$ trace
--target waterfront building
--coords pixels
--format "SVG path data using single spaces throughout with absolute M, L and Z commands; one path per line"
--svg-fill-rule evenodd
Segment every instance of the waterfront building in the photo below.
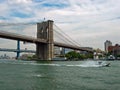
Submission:
M 112 54 L 112 55 L 118 57 L 116 56 L 120 55 L 120 45 L 118 44 L 114 45 L 116 46 L 109 46 L 108 48 L 108 52 Z
M 108 47 L 111 46 L 112 46 L 112 42 L 108 40 L 106 40 L 104 44 L 105 48 L 105 52 L 109 53 L 108 52 Z
M 98 49 L 94 50 L 94 59 L 104 59 L 104 51 L 100 50 L 102 49 L 96 48 Z
M 10 59 L 10 57 L 6 54 L 2 55 L 1 54 L 0 59 Z
M 55 46 L 54 49 L 54 53 L 55 57 L 58 56 L 65 55 L 65 48 Z
M 30 58 L 31 56 L 32 58 L 34 54 L 23 54 L 18 58 L 21 59 L 26 59 L 26 60 Z

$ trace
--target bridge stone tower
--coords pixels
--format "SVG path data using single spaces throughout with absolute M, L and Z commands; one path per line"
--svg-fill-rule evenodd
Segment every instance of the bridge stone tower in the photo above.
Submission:
M 38 39 L 42 39 L 47 41 L 47 43 L 37 43 L 36 46 L 36 54 L 39 59 L 44 60 L 52 60 L 52 59 L 54 56 L 53 47 L 54 49 L 53 36 L 53 21 L 51 20 L 47 20 L 49 21 L 40 22 L 42 23 L 37 23 L 37 37 Z

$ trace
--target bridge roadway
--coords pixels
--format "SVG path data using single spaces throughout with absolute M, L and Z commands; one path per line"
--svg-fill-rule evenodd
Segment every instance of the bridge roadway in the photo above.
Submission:
M 0 48 L 0 51 L 4 51 L 11 52 L 23 52 L 32 53 L 36 53 L 36 51 L 32 50 L 22 50 L 12 49 Z
M 19 40 L 33 43 L 48 43 L 47 40 L 41 39 L 39 39 L 32 37 L 24 35 L 22 35 L 14 33 L 4 31 L 0 31 L 0 38 L 4 38 L 8 39 Z M 76 46 L 66 44 L 55 42 L 54 41 L 54 46 L 56 46 L 68 48 L 78 50 L 84 51 L 93 52 L 93 50 L 88 49 Z

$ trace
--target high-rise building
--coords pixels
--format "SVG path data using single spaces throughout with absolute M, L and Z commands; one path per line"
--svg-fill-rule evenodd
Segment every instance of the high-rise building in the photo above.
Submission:
M 106 40 L 104 44 L 105 48 L 105 51 L 108 52 L 108 47 L 111 46 L 112 46 L 112 42 L 108 40 Z

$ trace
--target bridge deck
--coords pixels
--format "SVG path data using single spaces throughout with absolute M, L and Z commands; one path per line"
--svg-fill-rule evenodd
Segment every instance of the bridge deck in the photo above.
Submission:
M 36 38 L 24 35 L 22 35 L 14 33 L 4 31 L 0 31 L 0 37 L 3 38 L 11 39 L 15 40 L 28 41 L 26 42 L 37 43 L 37 42 L 40 43 L 47 43 L 47 41 L 42 39 L 36 39 Z
M 84 51 L 93 52 L 93 50 L 82 48 L 84 47 L 75 46 L 66 44 L 55 42 L 54 45 L 56 46 L 68 48 L 76 50 Z
M 5 38 L 9 39 L 18 40 L 25 41 L 33 43 L 47 43 L 47 40 L 39 39 L 28 36 L 24 35 L 16 34 L 17 33 L 12 33 L 4 31 L 0 31 L 0 36 L 1 38 Z M 81 47 L 70 45 L 65 44 L 56 42 L 54 42 L 54 46 L 56 46 L 68 48 L 78 50 L 84 51 L 93 52 L 92 50 L 83 48 Z
M 32 53 L 36 53 L 36 51 L 32 50 L 25 50 L 21 49 L 23 50 L 12 49 L 0 48 L 0 51 L 4 51 L 11 52 L 23 52 Z

